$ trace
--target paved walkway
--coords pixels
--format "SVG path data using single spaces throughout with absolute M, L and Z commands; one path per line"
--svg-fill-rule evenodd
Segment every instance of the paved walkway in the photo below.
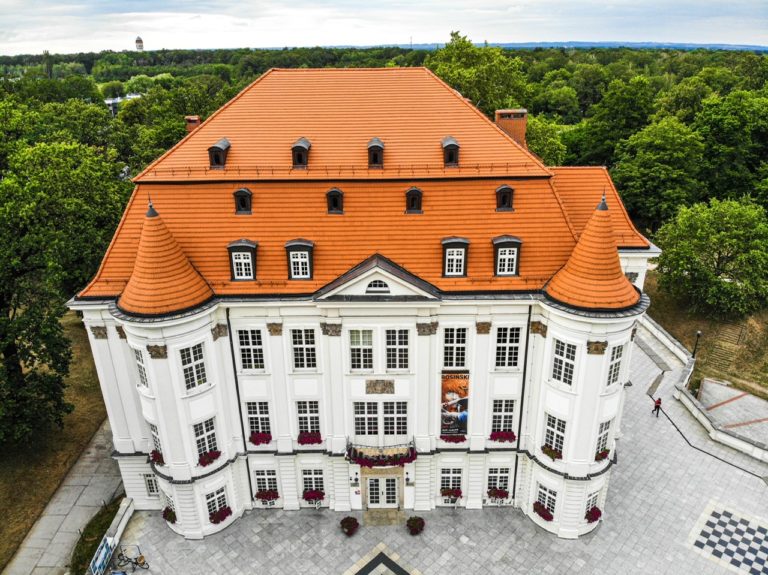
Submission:
M 768 402 L 746 392 L 711 379 L 704 378 L 699 391 L 699 400 L 717 425 L 720 425 L 748 441 L 754 443 L 768 444 Z
M 34 525 L 5 571 L 4 575 L 60 575 L 66 573 L 72 552 L 79 537 L 79 532 L 97 512 L 104 501 L 110 502 L 116 493 L 123 488 L 117 464 L 111 457 L 112 447 L 110 426 L 105 422 L 97 432 L 86 449 L 72 468 L 38 520 Z
M 384 550 L 408 571 L 429 574 L 455 573 L 618 574 L 688 574 L 703 575 L 727 573 L 768 574 L 768 486 L 761 477 L 768 476 L 768 466 L 709 440 L 704 430 L 672 395 L 677 371 L 666 373 L 657 388 L 669 417 L 651 417 L 652 403 L 646 391 L 662 371 L 642 349 L 635 347 L 632 365 L 632 387 L 628 388 L 622 437 L 618 449 L 619 462 L 612 475 L 604 520 L 594 533 L 577 541 L 561 540 L 539 529 L 517 509 L 490 508 L 480 511 L 442 509 L 421 514 L 426 520 L 426 530 L 414 539 L 401 527 L 364 526 L 349 540 L 339 531 L 338 522 L 343 515 L 324 510 L 280 511 L 252 511 L 224 531 L 201 541 L 188 541 L 170 532 L 158 512 L 137 512 L 131 520 L 122 539 L 125 544 L 139 544 L 151 565 L 150 573 L 175 574 L 329 574 L 355 573 L 362 562 Z

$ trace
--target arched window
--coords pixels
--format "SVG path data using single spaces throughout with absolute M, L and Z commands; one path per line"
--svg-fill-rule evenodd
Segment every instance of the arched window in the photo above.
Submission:
M 210 169 L 224 169 L 226 165 L 226 160 L 230 146 L 230 142 L 226 138 L 222 138 L 215 144 L 208 149 Z
M 372 280 L 368 285 L 366 289 L 366 293 L 390 293 L 389 287 L 388 287 L 387 283 L 381 280 Z
M 380 139 L 375 137 L 368 142 L 368 160 L 369 168 L 375 168 L 373 169 L 383 168 L 383 160 L 384 144 Z
M 343 214 L 343 192 L 337 189 L 332 189 L 326 193 L 327 201 L 327 210 L 329 214 Z
M 494 272 L 496 276 L 519 276 L 519 267 L 521 246 L 522 242 L 520 238 L 513 236 L 506 235 L 493 238 L 492 243 L 494 247 Z
M 241 188 L 234 192 L 236 214 L 247 215 L 252 214 L 252 194 L 250 190 L 246 188 Z
M 459 145 L 455 138 L 451 136 L 446 136 L 442 141 L 443 152 L 444 156 L 444 167 L 457 167 L 459 164 Z
M 506 185 L 502 185 L 496 189 L 496 211 L 513 211 L 513 189 Z
M 405 212 L 413 214 L 419 214 L 423 213 L 422 206 L 422 191 L 417 188 L 410 188 L 406 193 L 406 208 Z
M 303 169 L 307 167 L 308 163 L 308 155 L 311 147 L 311 143 L 307 138 L 302 137 L 293 144 L 292 151 L 293 169 Z

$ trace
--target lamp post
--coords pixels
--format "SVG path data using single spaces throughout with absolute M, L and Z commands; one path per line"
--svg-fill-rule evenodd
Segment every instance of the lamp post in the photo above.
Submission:
M 694 359 L 696 356 L 697 350 L 699 343 L 700 338 L 702 334 L 701 330 L 697 330 L 695 344 L 693 349 L 692 356 Z

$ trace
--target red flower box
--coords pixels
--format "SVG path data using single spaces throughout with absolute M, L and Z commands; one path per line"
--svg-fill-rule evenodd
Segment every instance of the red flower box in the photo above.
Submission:
M 496 431 L 490 433 L 490 440 L 498 442 L 512 442 L 516 441 L 516 434 L 511 431 Z
M 607 459 L 610 453 L 608 449 L 596 452 L 595 457 L 595 461 L 601 461 Z
M 270 433 L 262 433 L 252 432 L 249 439 L 252 444 L 257 445 L 267 444 L 272 441 L 272 437 Z
M 490 488 L 487 492 L 488 497 L 492 499 L 506 499 L 510 496 L 508 490 L 499 488 Z
M 162 515 L 163 519 L 167 522 L 171 524 L 175 524 L 177 520 L 176 514 L 174 510 L 167 506 L 163 510 Z
M 546 521 L 551 522 L 553 519 L 553 515 L 543 504 L 536 500 L 533 505 L 533 509 L 535 513 L 536 513 Z
M 459 488 L 442 488 L 441 491 L 441 495 L 444 497 L 456 498 L 457 499 L 462 497 L 462 490 Z
M 447 443 L 461 443 L 466 441 L 466 435 L 441 435 L 440 438 L 443 441 Z
M 154 464 L 159 465 L 164 465 L 164 461 L 163 454 L 159 451 L 155 449 L 150 452 L 150 459 Z
M 299 445 L 306 445 L 321 444 L 323 440 L 319 432 L 299 432 L 297 440 Z
M 601 510 L 596 506 L 594 506 L 587 511 L 585 517 L 588 523 L 593 523 L 597 521 L 601 518 L 602 514 Z
M 425 521 L 423 518 L 416 516 L 411 516 L 406 522 L 406 526 L 408 530 L 411 535 L 416 535 L 422 532 L 425 526 Z
M 315 503 L 324 500 L 325 494 L 323 490 L 311 489 L 306 489 L 303 493 L 302 497 L 306 502 L 311 503 Z
M 340 521 L 340 525 L 342 530 L 347 536 L 351 536 L 357 531 L 359 527 L 359 523 L 356 518 L 351 516 L 347 516 Z
M 271 489 L 265 490 L 260 490 L 255 493 L 255 498 L 265 502 L 277 500 L 279 498 L 279 494 L 277 490 Z
M 550 457 L 553 461 L 555 460 L 562 459 L 562 451 L 556 449 L 547 445 L 543 445 L 540 450 L 546 455 Z
M 212 450 L 199 455 L 198 466 L 205 467 L 211 464 L 215 461 L 221 456 L 221 452 L 217 450 Z
M 214 524 L 218 524 L 222 522 L 232 515 L 232 511 L 229 506 L 225 506 L 217 511 L 210 514 L 209 517 L 210 522 Z

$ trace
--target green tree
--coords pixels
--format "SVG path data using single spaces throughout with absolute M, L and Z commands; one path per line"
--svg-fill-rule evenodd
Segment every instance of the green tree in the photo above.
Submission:
M 678 297 L 687 299 L 694 310 L 725 316 L 746 314 L 761 308 L 768 302 L 768 218 L 764 209 L 748 200 L 724 200 L 712 199 L 708 205 L 703 203 L 681 208 L 675 219 L 667 223 L 659 230 L 656 239 L 663 251 L 659 259 L 660 284 L 663 289 Z
M 545 118 L 531 115 L 529 115 L 526 133 L 526 139 L 529 149 L 535 154 L 541 158 L 545 165 L 552 166 L 557 166 L 562 164 L 565 158 L 566 150 L 566 146 L 561 142 L 560 134 L 564 128 L 556 123 Z
M 123 83 L 119 81 L 111 81 L 105 83 L 100 86 L 101 95 L 105 98 L 115 98 L 123 96 L 126 92 Z
M 671 115 L 688 124 L 692 123 L 695 117 L 703 108 L 703 101 L 712 95 L 712 90 L 704 80 L 696 75 L 683 80 L 657 99 L 657 106 L 661 115 Z
M 703 161 L 704 147 L 701 136 L 674 117 L 667 117 L 656 123 L 651 124 L 620 143 L 617 148 L 617 160 L 611 172 L 626 206 L 634 220 L 653 230 L 675 214 L 680 205 L 689 205 L 706 197 L 698 174 Z
M 580 112 L 579 103 L 576 91 L 570 86 L 565 85 L 558 87 L 549 86 L 533 99 L 534 108 L 537 112 L 546 114 L 558 118 L 565 123 L 575 123 L 579 121 L 580 117 Z
M 608 83 L 608 77 L 604 68 L 598 64 L 579 64 L 574 71 L 570 80 L 570 84 L 576 91 L 582 115 L 586 114 L 591 107 L 600 101 Z

